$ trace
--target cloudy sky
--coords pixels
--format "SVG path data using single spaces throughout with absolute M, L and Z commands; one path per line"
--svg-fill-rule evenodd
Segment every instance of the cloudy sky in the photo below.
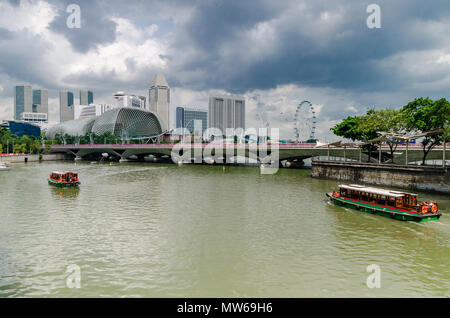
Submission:
M 187 106 L 207 109 L 209 93 L 230 93 L 244 95 L 247 100 L 247 126 L 261 126 L 257 113 L 273 127 L 281 126 L 283 134 L 292 136 L 293 128 L 290 119 L 299 101 L 308 100 L 314 104 L 318 117 L 317 134 L 323 141 L 330 140 L 329 127 L 345 116 L 362 113 L 369 107 L 400 107 L 416 97 L 450 98 L 450 4 L 448 0 L 388 0 L 384 1 L 326 0 L 221 0 L 191 1 L 187 0 L 141 1 L 100 0 L 96 1 L 18 0 L 0 0 L 0 119 L 10 119 L 13 113 L 13 85 L 29 84 L 36 88 L 49 89 L 50 122 L 58 119 L 58 91 L 62 89 L 73 90 L 78 100 L 78 89 L 93 89 L 96 102 L 112 103 L 111 94 L 119 90 L 146 96 L 149 85 L 156 72 L 163 72 L 172 88 L 172 107 Z M 67 28 L 67 5 L 77 3 L 81 9 L 81 29 Z M 381 28 L 369 29 L 366 23 L 368 15 L 366 8 L 373 2 L 381 7 Z

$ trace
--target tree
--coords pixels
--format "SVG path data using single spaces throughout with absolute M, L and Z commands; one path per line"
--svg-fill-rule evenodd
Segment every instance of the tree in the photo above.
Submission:
M 364 142 L 377 138 L 379 136 L 376 127 L 370 124 L 370 117 L 375 111 L 371 109 L 364 115 L 348 117 L 331 129 L 335 135 L 339 136 L 356 141 L 356 140 Z M 364 149 L 368 151 L 368 161 L 369 163 L 372 156 L 372 152 L 378 148 L 373 144 L 368 144 L 363 146 L 363 150 Z
M 418 98 L 404 106 L 401 110 L 402 118 L 405 123 L 406 129 L 410 132 L 424 133 L 440 129 L 444 129 L 446 134 L 450 121 L 450 103 L 444 98 L 434 101 L 427 97 L 428 98 Z M 444 134 L 434 134 L 436 135 L 425 136 L 422 141 L 423 158 L 422 163 L 425 164 L 427 156 L 432 149 L 443 141 Z
M 363 125 L 370 131 L 375 131 L 377 134 L 377 136 L 381 136 L 380 132 L 393 133 L 399 133 L 403 128 L 401 117 L 401 111 L 389 108 L 384 109 L 374 110 L 370 110 L 364 118 L 363 121 Z M 386 142 L 390 148 L 390 152 L 392 160 L 392 163 L 394 163 L 394 153 L 397 148 L 399 140 L 393 138 L 389 138 Z
M 26 146 L 26 144 L 15 144 L 14 147 L 14 153 L 21 153 L 25 152 Z

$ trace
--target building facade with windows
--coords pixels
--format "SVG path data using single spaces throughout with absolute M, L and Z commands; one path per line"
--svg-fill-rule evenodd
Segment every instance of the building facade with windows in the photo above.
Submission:
M 19 86 L 15 86 L 14 89 L 14 119 L 16 120 L 20 120 L 22 112 L 33 112 L 33 96 L 32 87 L 28 85 L 21 85 Z
M 33 95 L 32 112 L 35 113 L 43 113 L 48 115 L 48 91 L 44 89 L 39 89 L 37 90 L 33 90 Z
M 86 118 L 90 118 L 102 115 L 105 112 L 114 108 L 112 105 L 104 104 L 92 104 L 88 105 L 74 105 L 74 119 Z
M 150 86 L 149 93 L 149 110 L 154 113 L 160 116 L 160 117 L 165 123 L 170 130 L 170 88 L 163 74 L 158 73 L 154 78 Z
M 237 96 L 233 96 L 211 95 L 209 98 L 208 124 L 208 128 L 216 128 L 220 129 L 225 136 L 227 128 L 241 128 L 245 130 L 245 98 Z
M 72 92 L 68 91 L 61 91 L 60 94 L 60 122 L 64 122 L 66 121 L 73 120 L 74 118 L 74 96 Z
M 20 120 L 26 122 L 38 124 L 48 123 L 48 113 L 24 112 L 21 114 L 21 116 Z
M 122 91 L 120 91 L 114 94 L 113 93 L 113 97 L 116 101 L 116 106 L 117 108 L 126 107 L 130 107 L 137 108 L 145 110 L 146 108 L 146 97 L 127 94 Z
M 94 103 L 94 101 L 93 92 L 88 90 L 80 90 L 80 95 L 79 97 L 80 105 L 89 105 L 93 103 Z
M 176 128 L 186 128 L 190 133 L 194 132 L 196 134 L 202 134 L 206 130 L 208 123 L 208 115 L 207 111 L 205 111 L 198 109 L 183 107 L 176 107 Z

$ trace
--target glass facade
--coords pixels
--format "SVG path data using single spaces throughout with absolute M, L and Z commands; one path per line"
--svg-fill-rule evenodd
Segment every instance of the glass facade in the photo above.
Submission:
M 93 103 L 94 102 L 93 93 L 94 92 L 88 91 L 88 105 Z
M 32 93 L 32 108 L 31 112 L 38 113 L 48 113 L 48 92 L 49 91 L 40 89 L 38 90 L 33 90 Z
M 41 102 L 42 97 L 41 94 L 41 90 L 33 90 L 33 105 L 42 104 L 42 100 Z
M 80 95 L 79 97 L 80 105 L 89 105 L 93 103 L 94 102 L 93 93 L 92 91 L 82 90 L 80 90 Z
M 9 128 L 12 134 L 17 135 L 15 136 L 22 137 L 23 135 L 27 135 L 27 136 L 39 138 L 41 133 L 41 131 L 39 127 L 31 124 L 19 122 L 10 121 L 9 124 Z
M 91 132 L 100 135 L 104 133 L 109 132 L 120 138 L 134 138 L 154 136 L 163 133 L 166 129 L 159 116 L 151 112 L 135 108 L 117 108 L 108 111 L 97 117 L 93 118 L 85 118 L 73 120 L 58 124 L 49 128 L 46 133 L 47 138 L 54 139 L 56 134 L 63 135 L 68 134 L 72 136 L 83 136 Z
M 15 86 L 14 89 L 14 119 L 16 120 L 20 120 L 21 114 L 24 112 L 32 112 L 32 91 L 31 86 L 28 86 L 25 85 L 21 86 Z
M 176 128 L 185 128 L 192 132 L 198 133 L 202 133 L 206 130 L 207 126 L 207 119 L 208 115 L 206 111 L 196 109 L 192 109 L 181 107 L 176 107 Z
M 60 122 L 64 122 L 66 121 L 73 120 L 74 118 L 74 96 L 72 92 L 65 91 L 61 91 L 60 94 Z
M 72 92 L 67 92 L 67 106 L 73 106 L 74 104 L 74 96 Z

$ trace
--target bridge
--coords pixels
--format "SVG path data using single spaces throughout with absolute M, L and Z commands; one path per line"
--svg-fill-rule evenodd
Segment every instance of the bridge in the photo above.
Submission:
M 282 144 L 272 145 L 251 143 L 247 144 L 198 143 L 186 144 L 82 144 L 60 145 L 51 145 L 51 153 L 64 153 L 72 155 L 76 159 L 98 159 L 105 153 L 114 158 L 125 160 L 141 160 L 145 157 L 151 155 L 157 158 L 170 158 L 172 150 L 179 154 L 183 161 L 194 159 L 198 162 L 202 162 L 202 155 L 205 159 L 204 153 L 219 157 L 219 153 L 228 163 L 230 157 L 243 156 L 263 162 L 267 162 L 278 145 L 278 158 L 280 162 L 284 160 L 300 162 L 305 159 L 315 157 L 321 157 L 328 160 L 357 161 L 367 162 L 369 158 L 368 153 L 355 146 L 341 147 L 332 145 L 318 146 L 314 144 L 303 143 Z M 394 163 L 399 164 L 417 162 L 422 160 L 423 152 L 421 145 L 399 145 L 394 153 Z M 428 153 L 427 160 L 437 160 L 450 159 L 450 143 L 445 146 L 437 146 Z M 389 146 L 383 146 L 373 152 L 370 161 L 377 163 L 392 163 Z

